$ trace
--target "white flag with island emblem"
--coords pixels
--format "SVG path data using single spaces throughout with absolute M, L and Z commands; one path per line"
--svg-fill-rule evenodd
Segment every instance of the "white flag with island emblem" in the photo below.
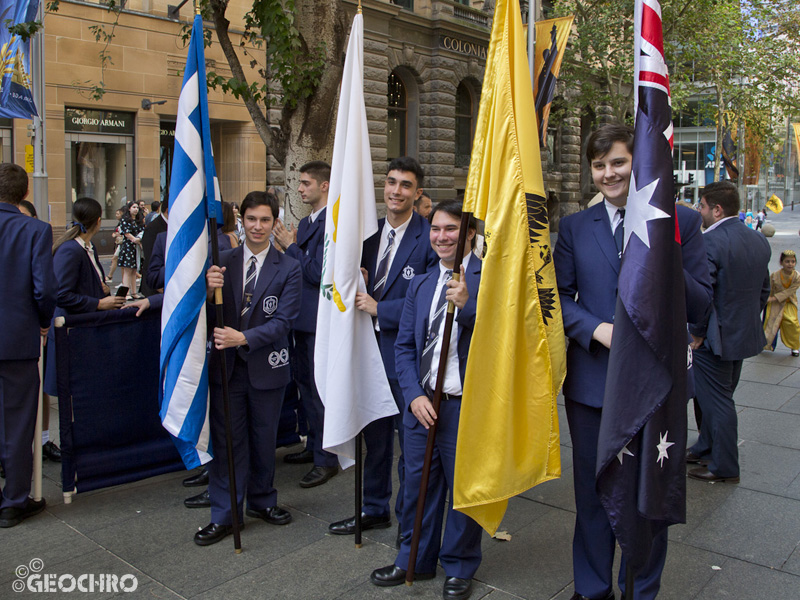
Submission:
M 315 381 L 325 409 L 323 448 L 338 455 L 343 469 L 354 463 L 356 435 L 372 421 L 398 413 L 384 368 L 370 315 L 355 308 L 356 292 L 366 292 L 366 286 L 360 270 L 363 242 L 378 230 L 368 130 L 363 93 L 363 17 L 360 13 L 355 16 L 347 49 L 339 100 L 325 228 L 324 249 L 315 349 Z

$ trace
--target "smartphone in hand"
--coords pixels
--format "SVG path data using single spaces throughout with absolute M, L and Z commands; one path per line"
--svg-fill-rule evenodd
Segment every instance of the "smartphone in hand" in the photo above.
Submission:
M 115 295 L 117 296 L 115 297 L 126 297 L 128 294 L 129 288 L 126 286 L 120 286 L 117 290 Z

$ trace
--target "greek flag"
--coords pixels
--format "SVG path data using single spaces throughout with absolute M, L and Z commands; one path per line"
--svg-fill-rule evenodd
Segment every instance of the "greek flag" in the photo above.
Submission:
M 208 382 L 205 272 L 207 267 L 209 235 L 208 219 L 213 217 L 222 223 L 222 213 L 211 147 L 204 52 L 202 18 L 197 14 L 194 21 L 182 88 L 179 100 L 170 194 L 170 209 L 166 251 L 166 278 L 161 327 L 160 383 L 161 419 L 163 425 L 172 436 L 187 468 L 192 468 L 211 460 L 208 414 L 209 391 Z

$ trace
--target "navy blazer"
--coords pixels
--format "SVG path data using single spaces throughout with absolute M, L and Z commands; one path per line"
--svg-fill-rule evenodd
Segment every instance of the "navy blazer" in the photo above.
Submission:
M 399 383 L 403 391 L 405 406 L 403 419 L 406 426 L 413 427 L 419 422 L 410 410 L 410 404 L 415 398 L 426 395 L 421 383 L 420 367 L 421 359 L 427 336 L 429 314 L 440 272 L 437 268 L 414 278 L 409 286 L 404 303 L 400 327 L 395 345 L 396 365 Z M 463 385 L 468 354 L 476 316 L 477 296 L 481 274 L 482 261 L 472 253 L 465 271 L 465 276 L 469 298 L 463 310 L 458 310 L 454 325 L 458 326 L 457 348 L 461 380 Z
M 157 235 L 153 247 L 152 253 L 144 275 L 147 284 L 151 290 L 156 290 L 163 289 L 165 284 L 165 258 L 167 231 L 163 231 Z
M 379 345 L 387 376 L 392 379 L 396 378 L 394 347 L 406 294 L 410 281 L 417 275 L 425 273 L 436 266 L 439 260 L 430 243 L 430 226 L 427 220 L 413 211 L 410 223 L 396 252 L 388 273 L 382 296 L 377 305 L 377 318 L 380 330 Z M 362 265 L 368 272 L 367 292 L 374 297 L 375 274 L 377 267 L 381 236 L 385 221 L 385 217 L 378 222 L 378 231 L 364 242 Z
M 594 407 L 602 407 L 609 354 L 609 350 L 591 338 L 599 323 L 614 321 L 620 263 L 605 204 L 602 202 L 585 210 L 563 218 L 560 222 L 559 233 L 554 252 L 554 262 L 565 331 L 570 341 L 567 350 L 567 372 L 563 390 L 565 396 L 574 401 Z M 678 205 L 677 210 L 681 241 L 687 311 L 687 319 L 691 321 L 704 314 L 711 300 L 711 286 L 705 257 L 705 249 L 700 228 L 701 220 L 699 213 L 689 208 Z
M 76 314 L 93 312 L 97 310 L 100 299 L 108 295 L 103 289 L 101 277 L 105 276 L 100 265 L 101 276 L 99 277 L 82 243 L 78 238 L 64 243 L 58 248 L 53 258 L 54 269 L 58 279 L 58 306 L 55 312 L 55 317 L 67 314 Z M 95 258 L 99 262 L 96 246 L 93 247 Z
M 768 265 L 771 255 L 771 249 L 767 240 L 761 233 L 750 229 L 737 219 L 728 219 L 706 233 L 704 237 L 713 289 L 713 302 L 698 323 L 690 326 L 690 332 L 697 336 L 706 338 L 706 345 L 717 356 L 724 360 L 740 360 L 759 354 L 767 342 L 761 321 L 761 313 L 766 305 L 770 292 L 770 285 Z
M 140 290 L 144 295 L 149 296 L 155 294 L 157 289 L 163 287 L 163 282 L 161 286 L 155 287 L 150 286 L 148 277 L 146 277 L 153 254 L 156 241 L 159 234 L 166 232 L 168 226 L 162 215 L 158 214 L 156 217 L 149 221 L 145 228 L 142 238 L 142 252 L 144 260 L 144 265 L 143 269 L 145 276 Z M 162 255 L 162 264 L 163 262 L 163 253 Z
M 316 328 L 324 245 L 325 222 L 327 209 L 324 207 L 313 223 L 307 218 L 302 219 L 298 225 L 297 240 L 286 249 L 286 254 L 299 261 L 301 266 L 303 279 L 302 295 L 300 313 L 294 324 L 294 329 L 301 332 L 314 333 Z
M 240 355 L 247 361 L 250 384 L 255 388 L 264 390 L 279 388 L 288 384 L 291 378 L 289 363 L 289 345 L 288 334 L 299 311 L 302 280 L 299 262 L 271 247 L 256 281 L 251 309 L 239 326 L 243 295 L 243 246 L 220 253 L 220 266 L 226 267 L 223 289 L 224 324 L 243 332 L 249 344 Z M 219 352 L 211 349 L 213 342 L 213 328 L 216 322 L 214 305 L 210 302 L 207 308 L 211 356 L 209 368 L 210 381 L 221 385 Z M 232 377 L 236 353 L 236 348 L 226 349 L 228 378 Z
M 146 295 L 152 295 L 157 293 L 165 287 L 165 259 L 167 236 L 168 231 L 164 231 L 157 234 L 153 247 L 149 263 L 146 267 L 144 277 L 145 281 L 150 289 Z M 217 235 L 220 253 L 232 249 L 230 238 L 218 228 Z M 207 264 L 210 265 L 212 254 L 210 241 L 209 243 L 208 256 L 208 260 Z
M 3 330 L 0 336 L 0 360 L 22 360 L 35 359 L 40 356 L 40 329 L 49 327 L 56 306 L 57 284 L 53 269 L 52 246 L 52 230 L 49 224 L 22 214 L 16 206 L 0 201 L 0 262 L 3 280 L 0 286 L 0 309 L 3 315 Z

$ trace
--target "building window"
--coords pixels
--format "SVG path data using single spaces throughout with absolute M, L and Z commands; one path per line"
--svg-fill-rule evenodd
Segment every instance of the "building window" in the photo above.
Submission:
M 389 77 L 388 84 L 388 104 L 387 159 L 391 160 L 407 154 L 407 126 L 408 108 L 406 90 L 402 80 L 396 73 L 392 72 Z
M 414 11 L 414 7 L 413 0 L 391 0 L 392 3 L 399 6 L 404 9 L 411 11 Z
M 458 85 L 456 96 L 455 125 L 455 167 L 469 167 L 474 131 L 473 104 L 472 95 L 468 87 L 463 82 Z

